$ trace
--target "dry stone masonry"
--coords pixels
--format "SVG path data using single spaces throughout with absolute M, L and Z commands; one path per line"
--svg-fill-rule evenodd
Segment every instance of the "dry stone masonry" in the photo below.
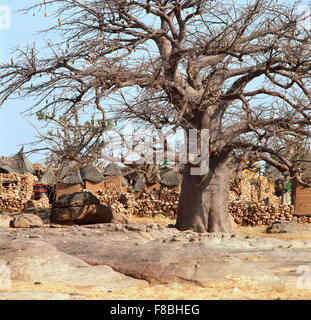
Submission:
M 294 206 L 280 205 L 273 205 L 267 206 L 256 203 L 243 202 L 237 202 L 229 204 L 229 211 L 232 216 L 234 220 L 238 225 L 249 226 L 263 225 L 267 225 L 274 221 L 278 220 L 285 221 L 295 221 L 303 223 L 311 223 L 311 217 L 303 216 L 299 216 L 295 215 L 294 210 Z
M 258 174 L 249 170 L 244 170 L 241 174 L 239 178 L 234 178 L 231 184 L 231 189 L 229 195 L 229 202 L 236 201 L 249 201 L 259 203 L 264 203 L 267 205 L 278 205 L 282 203 L 282 198 L 276 195 L 276 186 L 274 182 L 270 180 L 266 177 Z
M 295 210 L 293 205 L 284 205 L 284 197 L 277 194 L 276 183 L 263 176 L 257 174 L 249 170 L 244 170 L 238 178 L 233 179 L 231 184 L 228 208 L 231 215 L 236 224 L 245 226 L 268 225 L 274 221 L 295 221 L 303 223 L 311 222 L 311 216 L 295 215 Z M 126 191 L 118 185 L 112 185 L 108 188 L 100 189 L 83 189 L 84 192 L 92 192 L 99 200 L 101 205 L 107 206 L 116 214 L 120 214 L 152 217 L 159 214 L 174 219 L 176 218 L 178 208 L 179 192 L 174 189 L 166 187 L 147 189 L 145 191 L 135 192 L 130 188 Z M 23 174 L 13 173 L 0 173 L 0 211 L 19 212 L 39 208 L 49 208 L 51 206 L 47 197 L 43 196 L 38 200 L 33 200 L 33 185 L 38 183 L 38 178 L 30 173 Z
M 7 211 L 20 211 L 24 209 L 24 205 L 27 201 L 32 199 L 33 195 L 33 185 L 38 181 L 37 177 L 29 173 L 25 174 L 10 173 L 6 174 L 2 173 L 0 176 L 0 210 Z
M 146 216 L 151 217 L 156 215 L 161 214 L 168 217 L 176 218 L 178 205 L 179 194 L 174 190 L 164 188 L 160 190 L 153 192 L 143 192 L 138 195 L 134 193 L 127 192 L 123 192 L 112 190 L 107 190 L 104 192 L 101 190 L 97 190 L 96 194 L 102 203 L 106 205 L 111 207 L 118 212 L 128 214 L 140 216 Z

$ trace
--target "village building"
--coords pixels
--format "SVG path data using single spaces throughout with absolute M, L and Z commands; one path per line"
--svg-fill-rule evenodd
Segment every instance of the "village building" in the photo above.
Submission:
M 162 186 L 164 186 L 179 193 L 180 193 L 181 189 L 182 176 L 181 175 L 177 170 L 173 170 L 166 172 L 163 176 L 160 182 Z
M 61 195 L 65 194 L 69 194 L 77 192 L 81 192 L 83 189 L 84 183 L 81 176 L 79 168 L 77 168 L 76 163 L 73 161 L 67 161 L 69 162 L 64 162 L 60 169 L 60 171 L 57 176 L 61 182 L 57 183 L 56 188 L 56 199 L 58 199 Z
M 16 154 L 12 157 L 8 158 L 4 158 L 4 157 L 0 159 L 0 210 L 19 211 L 24 208 L 24 203 L 32 199 L 33 195 L 33 185 L 37 183 L 38 179 L 34 174 L 34 171 L 31 163 L 23 153 L 23 148 Z
M 305 187 L 299 184 L 298 184 L 296 180 L 293 180 L 292 185 L 293 205 L 294 203 L 295 209 L 295 213 L 298 215 L 307 216 L 311 216 L 311 188 L 309 187 Z M 309 180 L 310 180 L 311 174 L 311 155 L 310 150 L 307 155 L 302 159 L 305 162 L 302 162 L 301 168 L 302 174 L 302 178 Z
M 32 163 L 28 160 L 23 151 L 23 146 L 18 153 L 12 157 L 8 158 L 3 157 L 0 161 L 0 173 L 5 173 L 3 174 L 10 173 L 25 174 L 29 173 L 31 174 L 35 174 Z

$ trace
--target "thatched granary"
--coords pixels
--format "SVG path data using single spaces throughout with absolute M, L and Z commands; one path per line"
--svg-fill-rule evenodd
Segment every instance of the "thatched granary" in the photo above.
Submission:
M 133 187 L 135 192 L 141 192 L 147 189 L 147 186 L 145 182 L 145 178 L 144 178 L 143 174 L 139 174 L 141 173 L 137 174 L 137 176 L 135 180 L 135 183 Z
M 117 191 L 127 191 L 127 185 L 123 184 L 122 186 L 122 173 L 120 168 L 115 164 L 110 164 L 106 169 L 103 174 L 97 167 L 92 164 L 88 164 L 80 170 L 74 162 L 68 162 L 65 164 L 63 164 L 62 168 L 59 174 L 59 178 L 62 179 L 62 183 L 57 185 L 56 194 L 57 200 L 60 195 L 68 193 L 79 192 L 83 190 L 88 190 L 95 193 L 99 190 L 114 189 Z
M 51 185 L 51 186 L 56 184 L 57 182 L 57 178 L 52 168 L 53 167 L 49 167 L 46 172 L 42 175 L 38 182 L 38 184 Z
M 106 168 L 104 172 L 105 177 L 106 176 L 111 176 L 109 177 L 115 176 L 113 177 L 119 176 L 123 175 L 122 174 L 121 168 L 115 163 L 113 162 L 109 164 Z
M 167 172 L 162 176 L 162 177 L 160 182 L 162 186 L 164 186 L 170 189 L 174 189 L 176 192 L 180 192 L 181 186 L 182 177 L 178 170 L 172 170 Z
M 84 186 L 87 190 L 95 192 L 100 189 L 105 189 L 105 178 L 101 171 L 92 164 L 87 164 L 81 171 L 81 176 L 84 182 Z
M 23 151 L 23 147 L 22 147 L 19 152 L 15 155 L 13 157 L 0 159 L 0 173 L 11 173 L 26 174 L 28 173 L 35 174 L 35 172 L 33 168 L 32 163 L 28 160 Z
M 94 183 L 99 183 L 103 181 L 104 180 L 104 176 L 99 169 L 94 166 L 93 164 L 89 163 L 81 170 L 81 177 L 83 181 L 88 181 Z
M 80 171 L 77 167 L 77 166 L 76 162 L 72 161 L 66 161 L 68 162 L 64 162 L 62 166 L 58 175 L 58 177 L 61 181 L 61 183 L 57 184 L 56 191 L 56 199 L 58 199 L 61 195 L 65 194 L 69 194 L 77 192 L 81 192 L 84 184 L 81 176 Z

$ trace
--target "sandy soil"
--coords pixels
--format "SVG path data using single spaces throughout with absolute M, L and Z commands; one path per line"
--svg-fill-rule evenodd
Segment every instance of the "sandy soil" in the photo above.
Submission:
M 311 290 L 300 290 L 288 285 L 275 284 L 264 286 L 260 283 L 250 279 L 241 279 L 239 280 L 229 280 L 225 282 L 214 282 L 205 288 L 187 285 L 175 285 L 171 286 L 161 285 L 152 285 L 148 288 L 123 290 L 116 290 L 101 292 L 91 288 L 74 288 L 58 284 L 53 284 L 43 283 L 36 285 L 32 283 L 18 282 L 13 281 L 10 289 L 4 291 L 21 292 L 56 292 L 70 294 L 74 300 L 76 295 L 83 296 L 85 300 L 176 300 L 220 300 L 224 299 L 231 300 L 270 300 L 279 299 L 284 300 L 291 299 L 306 300 L 311 300 Z

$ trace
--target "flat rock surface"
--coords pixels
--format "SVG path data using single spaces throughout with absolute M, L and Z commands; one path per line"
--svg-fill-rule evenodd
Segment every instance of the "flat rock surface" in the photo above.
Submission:
M 300 234 L 309 232 L 308 231 L 308 230 L 300 224 L 294 221 L 273 221 L 268 227 L 266 231 L 268 232 L 266 233 L 300 233 Z
M 30 236 L 29 238 L 24 237 L 11 240 L 9 239 L 0 239 L 0 245 L 1 255 L 0 260 L 0 264 L 10 266 L 11 280 L 30 282 L 61 283 L 73 286 L 89 287 L 104 286 L 114 288 L 130 287 L 133 285 L 143 285 L 147 283 L 131 278 L 114 271 L 108 266 L 104 265 L 92 266 L 77 257 L 69 255 L 60 251 L 53 245 Z
M 28 229 L 18 229 L 0 228 L 0 265 L 9 263 L 13 280 L 63 283 L 78 286 L 96 287 L 105 289 L 147 285 L 147 281 L 151 283 L 172 284 L 177 282 L 197 284 L 203 286 L 214 280 L 237 279 L 242 277 L 270 283 L 284 282 L 295 283 L 299 275 L 297 271 L 298 265 L 311 265 L 311 241 L 283 241 L 273 238 L 266 238 L 246 236 L 235 234 L 198 234 L 190 231 L 181 232 L 174 228 L 168 228 L 155 224 L 115 224 L 110 223 L 79 226 L 70 226 L 48 225 L 44 228 Z

